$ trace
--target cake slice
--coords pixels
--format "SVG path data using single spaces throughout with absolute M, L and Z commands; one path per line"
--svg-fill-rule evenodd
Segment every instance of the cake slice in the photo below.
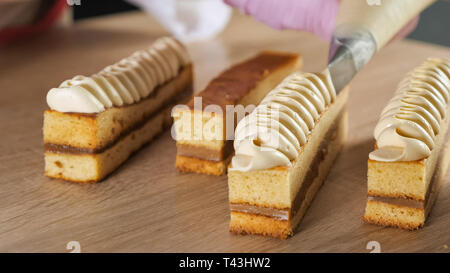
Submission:
M 375 224 L 413 230 L 423 226 L 435 200 L 448 168 L 450 157 L 450 152 L 446 145 L 447 133 L 449 122 L 450 59 L 429 59 L 410 73 L 400 84 L 395 95 L 383 111 L 374 133 L 376 141 L 375 150 L 370 153 L 368 163 L 368 197 L 363 221 Z
M 177 147 L 176 167 L 179 171 L 200 173 L 214 175 L 221 175 L 225 174 L 233 151 L 232 142 L 235 125 L 246 113 L 251 112 L 267 93 L 283 80 L 289 74 L 300 69 L 302 64 L 301 55 L 266 51 L 252 58 L 230 68 L 211 81 L 204 90 L 191 99 L 186 107 L 178 107 L 174 109 L 173 113 Z
M 173 105 L 187 101 L 192 96 L 193 72 L 192 66 L 186 48 L 176 40 L 170 37 L 164 37 L 153 43 L 148 49 L 136 52 L 131 56 L 116 63 L 89 77 L 78 76 L 64 82 L 57 88 L 51 89 L 47 95 L 48 110 L 44 111 L 44 124 L 43 129 L 45 152 L 45 174 L 50 177 L 77 182 L 95 182 L 103 179 L 120 165 L 134 152 L 161 132 L 171 124 L 170 112 Z
M 347 126 L 347 117 L 346 106 L 348 94 L 347 88 L 336 94 L 328 72 L 322 73 L 295 73 L 291 75 L 266 96 L 258 107 L 240 122 L 236 128 L 234 144 L 235 153 L 228 170 L 229 199 L 231 215 L 230 224 L 230 232 L 242 234 L 257 234 L 285 239 L 293 233 L 325 179 L 346 138 Z

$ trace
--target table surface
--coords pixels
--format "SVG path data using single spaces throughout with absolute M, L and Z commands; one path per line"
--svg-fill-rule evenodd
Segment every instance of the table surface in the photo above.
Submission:
M 430 56 L 450 56 L 450 49 L 412 41 L 398 41 L 385 48 L 354 80 L 349 101 L 349 138 L 328 178 L 309 209 L 296 234 L 286 241 L 258 236 L 239 236 L 228 233 L 229 212 L 227 194 L 227 177 L 177 173 L 174 166 L 176 147 L 168 131 L 137 153 L 102 183 L 85 185 L 49 179 L 43 175 L 44 168 L 42 134 L 42 123 L 46 91 L 78 73 L 88 75 L 148 45 L 166 32 L 150 18 L 138 12 L 81 21 L 70 28 L 60 27 L 33 39 L 0 48 L 0 83 L 2 95 L 0 101 L 0 252 L 69 252 L 66 248 L 68 241 L 79 241 L 82 252 L 370 252 L 366 248 L 368 241 L 379 241 L 382 252 L 450 252 L 450 182 L 444 185 L 425 228 L 413 232 L 364 224 L 360 218 L 364 210 L 366 195 L 367 157 L 373 146 L 372 133 L 380 112 L 391 96 L 397 84 L 407 72 Z M 247 17 L 235 14 L 231 23 L 225 31 L 213 40 L 193 43 L 188 46 L 195 65 L 195 91 L 200 91 L 212 77 L 231 64 L 251 56 L 264 49 L 285 50 L 303 53 L 306 71 L 321 71 L 326 65 L 327 44 L 310 34 L 290 31 L 275 31 Z

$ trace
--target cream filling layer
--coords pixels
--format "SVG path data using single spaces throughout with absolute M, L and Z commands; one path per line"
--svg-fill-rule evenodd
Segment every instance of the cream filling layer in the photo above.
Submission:
M 47 104 L 53 110 L 61 112 L 90 113 L 99 113 L 110 107 L 135 103 L 148 96 L 159 86 L 177 76 L 181 68 L 186 66 L 191 62 L 187 51 L 178 41 L 170 37 L 163 37 L 154 42 L 148 49 L 135 52 L 134 54 L 112 65 L 105 68 L 100 72 L 89 77 L 79 75 L 69 80 L 64 81 L 58 88 L 51 89 L 47 94 Z
M 267 169 L 278 166 L 290 166 L 292 160 L 298 157 L 302 146 L 306 144 L 309 135 L 321 115 L 337 97 L 328 72 L 320 73 L 304 73 L 296 72 L 289 76 L 265 97 L 258 107 L 250 114 L 241 120 L 236 128 L 234 141 L 235 155 L 232 160 L 232 170 L 244 172 L 254 170 Z
M 378 149 L 370 153 L 369 158 L 373 160 L 389 162 L 402 161 L 413 161 L 422 159 L 428 157 L 435 146 L 435 139 L 440 130 L 440 124 L 446 118 L 446 114 L 449 104 L 450 82 L 450 60 L 444 59 L 430 58 L 414 70 L 400 83 L 394 96 L 382 112 L 380 119 L 375 129 L 374 134 Z

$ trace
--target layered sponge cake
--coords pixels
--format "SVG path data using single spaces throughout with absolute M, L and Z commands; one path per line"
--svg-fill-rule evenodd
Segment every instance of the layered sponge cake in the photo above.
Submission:
M 449 122 L 450 60 L 433 58 L 426 61 L 411 72 L 400 84 L 394 96 L 382 112 L 380 119 L 375 129 L 374 135 L 376 140 L 375 150 L 370 153 L 368 163 L 368 198 L 363 220 L 370 223 L 407 229 L 416 229 L 423 226 L 436 198 L 448 168 L 450 159 L 450 151 L 447 147 L 447 133 Z
M 173 115 L 177 146 L 176 166 L 179 171 L 200 173 L 214 175 L 225 175 L 233 150 L 232 142 L 235 125 L 247 113 L 251 112 L 264 96 L 285 78 L 289 74 L 300 69 L 302 64 L 302 58 L 298 54 L 294 54 L 266 51 L 248 60 L 231 67 L 212 80 L 204 90 L 191 99 L 187 106 L 174 108 Z
M 187 101 L 192 96 L 193 71 L 188 52 L 182 44 L 170 37 L 164 37 L 154 42 L 148 49 L 137 52 L 113 65 L 107 67 L 98 73 L 90 76 L 76 76 L 72 79 L 65 81 L 57 88 L 51 89 L 47 95 L 48 110 L 44 111 L 44 124 L 43 128 L 45 151 L 45 174 L 50 177 L 77 182 L 93 182 L 100 181 L 119 166 L 134 152 L 161 132 L 171 124 L 170 112 L 173 105 Z
M 287 78 L 264 98 L 260 105 L 237 125 L 234 143 L 235 153 L 228 170 L 229 199 L 231 212 L 230 231 L 241 234 L 257 234 L 285 239 L 294 232 L 326 177 L 346 138 L 347 126 L 346 104 L 349 90 L 342 90 L 337 97 L 328 72 L 323 73 L 294 73 Z

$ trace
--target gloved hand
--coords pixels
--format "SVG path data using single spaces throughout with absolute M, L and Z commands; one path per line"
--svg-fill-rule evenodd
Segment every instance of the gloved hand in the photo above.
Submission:
M 238 8 L 247 14 L 264 23 L 276 29 L 286 29 L 303 30 L 314 33 L 327 41 L 331 40 L 332 34 L 340 3 L 340 0 L 224 0 L 225 3 Z M 418 16 L 394 37 L 397 38 L 402 38 L 406 36 L 415 29 L 418 23 Z

